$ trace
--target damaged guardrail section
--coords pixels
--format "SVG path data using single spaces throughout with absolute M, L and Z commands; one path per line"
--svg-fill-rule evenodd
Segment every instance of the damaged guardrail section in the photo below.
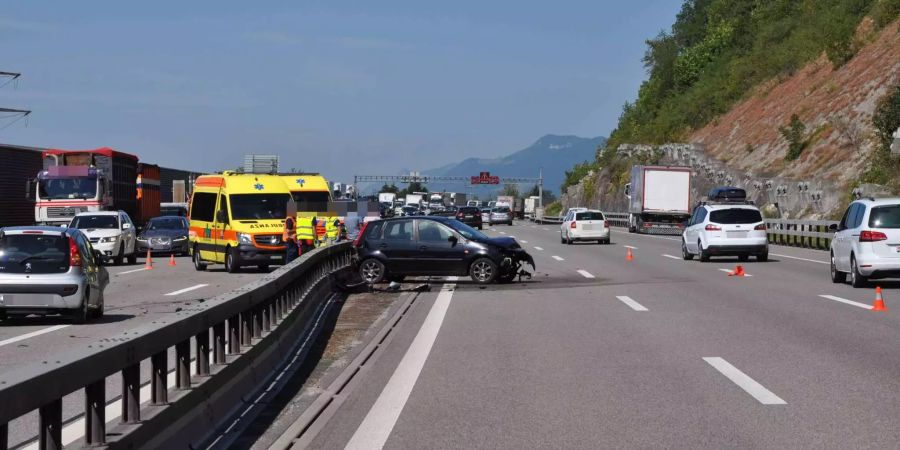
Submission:
M 81 348 L 75 348 L 54 358 L 10 371 L 0 377 L 0 450 L 8 447 L 8 423 L 35 410 L 39 411 L 38 440 L 41 449 L 62 448 L 62 397 L 84 389 L 85 445 L 118 448 L 186 448 L 201 441 L 233 412 L 256 385 L 265 380 L 299 339 L 312 332 L 313 318 L 329 301 L 337 277 L 345 275 L 351 266 L 354 253 L 350 242 L 318 249 L 242 288 L 185 308 L 166 320 L 160 320 Z M 120 423 L 107 430 L 106 415 L 106 378 L 119 374 L 122 380 Z M 140 405 L 141 363 L 148 360 L 151 371 L 151 402 Z M 167 386 L 171 348 L 174 348 L 175 386 Z M 190 372 L 192 359 L 196 365 L 196 375 Z

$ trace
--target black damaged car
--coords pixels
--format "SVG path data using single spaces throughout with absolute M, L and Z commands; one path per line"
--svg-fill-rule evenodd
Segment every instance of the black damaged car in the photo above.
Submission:
M 354 244 L 357 248 L 359 257 L 358 271 L 362 279 L 370 284 L 385 281 L 401 281 L 407 276 L 469 276 L 480 285 L 495 282 L 512 282 L 518 275 L 531 276 L 523 267 L 528 263 L 534 270 L 534 260 L 512 237 L 492 238 L 461 222 L 451 218 L 431 216 L 415 216 L 372 221 L 364 224 Z

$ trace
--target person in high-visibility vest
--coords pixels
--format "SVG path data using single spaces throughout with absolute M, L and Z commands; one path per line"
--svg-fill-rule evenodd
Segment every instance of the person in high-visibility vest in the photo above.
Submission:
M 295 220 L 292 216 L 288 215 L 285 220 L 284 225 L 284 229 L 282 239 L 286 247 L 285 260 L 285 264 L 287 264 L 294 260 L 298 255 L 297 236 L 297 229 Z
M 297 238 L 300 244 L 301 253 L 311 250 L 314 246 L 316 236 L 314 226 L 314 218 L 310 217 L 302 217 L 298 219 L 297 234 Z
M 339 221 L 339 229 L 338 240 L 339 242 L 347 240 L 348 236 L 347 228 L 345 223 L 345 219 L 341 218 Z
M 326 217 L 326 237 L 329 242 L 333 242 L 337 240 L 338 236 L 339 229 L 338 228 L 339 222 L 335 216 Z

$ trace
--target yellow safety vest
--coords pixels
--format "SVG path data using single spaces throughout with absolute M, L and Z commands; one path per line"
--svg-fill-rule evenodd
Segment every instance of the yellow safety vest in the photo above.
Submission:
M 297 219 L 297 233 L 296 235 L 298 240 L 315 240 L 315 231 L 312 225 L 312 218 L 308 217 L 302 217 Z
M 326 217 L 326 235 L 328 239 L 332 240 L 336 240 L 338 235 L 338 227 L 334 223 L 337 217 Z

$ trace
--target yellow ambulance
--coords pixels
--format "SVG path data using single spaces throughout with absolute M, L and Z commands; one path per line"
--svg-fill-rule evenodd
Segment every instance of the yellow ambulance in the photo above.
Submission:
M 320 240 L 324 240 L 326 231 L 325 220 L 329 215 L 329 202 L 333 200 L 328 182 L 324 177 L 317 173 L 298 173 L 296 174 L 280 174 L 279 176 L 287 186 L 291 193 L 297 208 L 298 217 L 310 217 L 314 216 L 320 219 L 315 231 Z
M 196 270 L 203 271 L 209 263 L 223 263 L 227 271 L 233 273 L 245 266 L 256 266 L 261 270 L 267 270 L 270 264 L 283 264 L 285 255 L 285 246 L 282 240 L 284 221 L 288 215 L 296 215 L 296 206 L 290 192 L 279 176 L 271 175 L 224 172 L 220 174 L 199 176 L 196 180 L 189 211 L 190 226 L 189 237 L 193 262 Z

